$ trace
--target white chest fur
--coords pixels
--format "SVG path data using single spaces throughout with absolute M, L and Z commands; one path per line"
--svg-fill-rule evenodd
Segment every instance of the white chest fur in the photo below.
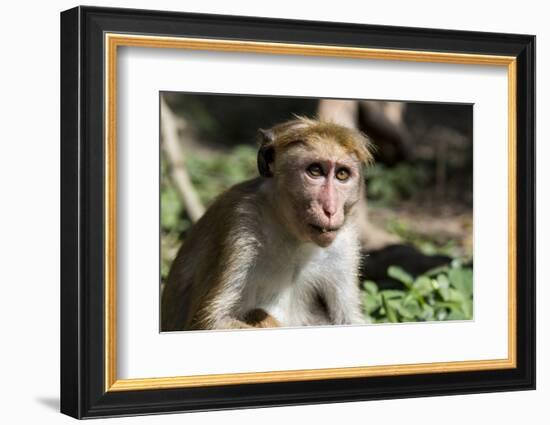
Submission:
M 256 308 L 261 308 L 279 321 L 282 326 L 297 326 L 330 324 L 330 319 L 327 312 L 319 301 L 320 297 L 331 296 L 325 289 L 333 285 L 356 285 L 354 278 L 357 272 L 356 256 L 353 247 L 341 245 L 350 241 L 343 234 L 351 229 L 341 229 L 342 234 L 338 235 L 332 244 L 325 249 L 310 243 L 297 245 L 288 250 L 288 241 L 283 241 L 273 238 L 261 248 L 261 252 L 248 276 L 240 309 L 243 314 Z M 281 250 L 284 245 L 286 250 Z

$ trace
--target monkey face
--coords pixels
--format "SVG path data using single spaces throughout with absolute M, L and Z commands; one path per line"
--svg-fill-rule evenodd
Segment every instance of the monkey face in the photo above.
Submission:
M 262 177 L 272 179 L 276 190 L 270 191 L 271 205 L 276 211 L 290 233 L 302 242 L 312 242 L 322 247 L 327 247 L 333 242 L 360 197 L 363 186 L 362 173 L 362 164 L 367 164 L 371 162 L 370 144 L 366 136 L 352 129 L 332 123 L 297 117 L 296 119 L 276 126 L 268 130 L 261 130 L 259 135 L 260 147 L 258 154 L 258 169 Z
M 344 148 L 332 142 L 323 140 L 313 144 L 298 144 L 294 145 L 281 154 L 275 162 L 275 178 L 279 193 L 283 194 L 285 200 L 281 203 L 287 226 L 292 233 L 302 241 L 310 241 L 324 248 L 331 244 L 344 224 L 351 209 L 359 201 L 362 184 L 361 166 L 357 158 Z

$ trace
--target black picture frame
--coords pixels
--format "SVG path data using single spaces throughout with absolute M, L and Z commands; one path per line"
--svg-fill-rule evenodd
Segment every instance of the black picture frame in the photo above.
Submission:
M 61 13 L 61 367 L 61 413 L 80 418 L 320 403 L 535 389 L 535 37 L 530 35 L 505 34 L 275 19 L 88 7 L 77 7 Z M 517 63 L 517 160 L 516 164 L 517 186 L 517 332 L 516 339 L 517 367 L 510 369 L 284 382 L 130 391 L 105 391 L 105 304 L 104 300 L 105 242 L 104 192 L 105 188 L 104 138 L 105 32 L 303 44 L 515 56 Z

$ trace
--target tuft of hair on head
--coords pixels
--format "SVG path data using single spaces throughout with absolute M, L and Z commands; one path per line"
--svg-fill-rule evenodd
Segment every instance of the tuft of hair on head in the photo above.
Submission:
M 326 121 L 295 115 L 295 118 L 275 126 L 267 130 L 260 130 L 260 139 L 261 149 L 265 150 L 269 148 L 280 149 L 295 143 L 313 144 L 320 139 L 327 138 L 336 142 L 355 155 L 359 161 L 367 165 L 373 162 L 373 153 L 374 148 L 367 136 L 358 130 L 343 126 L 330 121 Z

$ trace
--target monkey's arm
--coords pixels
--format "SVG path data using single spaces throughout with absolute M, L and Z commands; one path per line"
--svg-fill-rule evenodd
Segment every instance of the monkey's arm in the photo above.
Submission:
M 229 244 L 222 243 L 219 239 L 201 244 L 195 238 L 196 232 L 186 241 L 173 264 L 168 280 L 162 296 L 162 331 L 181 330 L 203 330 L 248 328 L 252 327 L 238 317 L 238 308 L 241 304 L 243 291 L 246 286 L 250 264 L 240 258 L 239 254 L 243 254 L 245 258 L 252 258 L 253 252 L 250 247 L 243 244 L 241 238 L 237 237 L 235 242 L 242 250 L 232 250 L 228 248 Z M 200 261 L 193 261 L 196 257 Z
M 361 310 L 359 287 L 358 289 L 357 280 L 354 276 L 349 276 L 344 274 L 338 277 L 340 281 L 327 282 L 323 289 L 326 305 L 331 322 L 336 325 L 357 324 L 365 324 L 366 322 Z
M 220 255 L 216 260 L 214 267 L 207 273 L 208 277 L 207 282 L 203 282 L 209 289 L 202 298 L 193 320 L 193 329 L 236 329 L 256 327 L 263 327 L 263 320 L 248 321 L 246 316 L 247 312 L 242 310 L 245 296 L 249 289 L 250 274 L 258 255 L 258 248 L 261 243 L 258 239 L 258 232 L 253 232 L 254 222 L 250 222 L 246 216 L 240 216 L 238 225 L 228 234 L 224 244 L 221 248 Z M 258 217 L 253 217 L 255 221 Z
M 254 327 L 244 322 L 245 311 L 241 311 L 243 298 L 247 287 L 250 271 L 254 266 L 259 251 L 262 223 L 262 218 L 257 209 L 258 202 L 257 198 L 259 179 L 255 179 L 233 187 L 218 198 L 196 224 L 192 227 L 173 264 L 163 293 L 162 330 L 221 329 L 243 328 Z
M 256 308 L 245 313 L 241 318 L 241 314 L 236 314 L 235 311 L 238 311 L 239 303 L 235 305 L 226 305 L 225 311 L 214 312 L 216 304 L 220 304 L 221 300 L 226 300 L 230 297 L 236 299 L 241 299 L 238 295 L 233 297 L 226 292 L 212 298 L 210 307 L 206 306 L 205 310 L 209 312 L 210 317 L 215 319 L 202 324 L 203 328 L 220 329 L 234 329 L 257 328 L 269 328 L 281 326 L 278 320 L 262 309 Z
M 246 270 L 236 270 L 236 266 L 229 266 L 226 270 L 213 277 L 214 282 L 211 284 L 212 290 L 207 293 L 192 321 L 192 328 L 205 330 L 226 329 L 239 329 L 252 328 L 253 326 L 247 323 L 239 317 L 239 306 L 242 302 L 242 297 L 246 283 L 246 278 L 247 274 Z

